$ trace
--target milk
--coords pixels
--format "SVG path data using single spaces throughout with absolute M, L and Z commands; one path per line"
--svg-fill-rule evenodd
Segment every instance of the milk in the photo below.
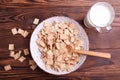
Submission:
M 113 22 L 115 16 L 115 12 L 113 7 L 111 7 L 113 6 L 106 2 L 99 2 L 95 4 L 90 8 L 90 9 L 87 14 L 84 20 L 84 22 L 85 26 L 89 28 L 93 27 L 97 29 L 96 30 L 99 32 L 102 32 L 102 28 L 105 27 L 107 31 L 111 31 L 112 29 L 113 28 L 109 25 Z
M 107 26 L 107 25 L 111 19 L 111 12 L 108 7 L 109 6 L 107 6 L 100 4 L 98 5 L 97 5 L 91 8 L 90 13 L 90 19 L 93 24 L 99 27 L 102 27 Z

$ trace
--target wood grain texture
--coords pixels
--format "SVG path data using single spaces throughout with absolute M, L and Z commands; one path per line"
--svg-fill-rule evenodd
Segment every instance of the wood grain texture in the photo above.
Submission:
M 120 78 L 120 40 L 120 12 L 120 1 L 118 0 L 0 0 L 0 80 L 119 80 Z M 47 18 L 51 17 L 53 16 L 66 16 L 74 19 L 80 23 L 80 25 L 82 25 L 86 32 L 88 36 L 90 43 L 90 50 L 97 51 L 105 52 L 109 52 L 112 56 L 112 58 L 110 59 L 106 59 L 88 56 L 84 64 L 76 71 L 67 75 L 57 76 L 46 73 L 39 68 L 38 68 L 34 71 L 33 71 L 29 68 L 28 59 L 32 59 L 31 55 L 27 56 L 27 60 L 22 63 L 13 59 L 9 57 L 8 44 L 11 43 L 15 44 L 15 51 L 22 50 L 25 48 L 29 48 L 29 44 L 31 35 L 34 29 L 32 27 L 32 23 L 34 19 L 35 18 L 39 18 L 40 22 Z M 89 9 L 94 3 L 98 2 L 101 1 L 105 1 L 111 3 L 115 9 L 116 15 L 114 22 L 112 23 L 113 29 L 111 32 L 107 33 L 100 34 L 94 29 L 89 29 L 84 26 L 83 21 L 83 20 Z M 28 38 L 24 38 L 20 35 L 17 35 L 13 36 L 11 32 L 12 27 L 21 28 L 28 31 L 29 33 L 30 34 L 26 37 Z M 8 64 L 9 64 L 14 68 L 10 71 L 4 71 L 4 66 Z

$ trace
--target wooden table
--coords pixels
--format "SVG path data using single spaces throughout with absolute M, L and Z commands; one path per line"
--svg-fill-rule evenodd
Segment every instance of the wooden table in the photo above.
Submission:
M 119 20 L 120 12 L 120 1 L 118 0 L 0 0 L 0 80 L 119 80 L 120 78 L 120 27 L 119 29 L 120 23 L 120 18 Z M 53 16 L 67 16 L 76 20 L 82 25 L 86 32 L 88 36 L 90 44 L 89 46 L 91 50 L 95 51 L 108 52 L 112 55 L 112 59 L 106 59 L 88 56 L 86 60 L 82 66 L 76 71 L 67 75 L 57 76 L 46 73 L 39 68 L 38 68 L 34 71 L 32 71 L 29 67 L 31 66 L 27 63 L 29 59 L 32 59 L 31 55 L 25 57 L 28 58 L 22 63 L 10 57 L 9 56 L 8 44 L 11 43 L 15 44 L 15 51 L 22 50 L 26 48 L 29 48 L 30 37 L 34 29 L 31 27 L 33 27 L 32 23 L 34 19 L 35 18 L 39 18 L 41 23 L 42 20 Z M 83 20 L 89 8 L 95 3 L 101 1 L 106 1 L 112 4 L 115 9 L 116 13 L 116 16 L 114 22 L 112 23 L 113 29 L 111 32 L 107 33 L 100 34 L 95 30 L 86 28 L 83 23 Z M 11 29 L 15 27 L 23 29 L 28 31 L 29 33 L 28 37 L 24 39 L 21 35 L 17 35 L 13 36 L 11 32 Z M 9 64 L 12 66 L 12 70 L 8 71 L 4 71 L 4 66 Z

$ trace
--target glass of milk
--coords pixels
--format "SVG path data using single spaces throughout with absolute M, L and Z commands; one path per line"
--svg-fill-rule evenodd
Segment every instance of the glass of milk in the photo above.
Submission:
M 95 4 L 90 8 L 90 9 L 87 14 L 87 15 L 84 20 L 84 22 L 85 26 L 90 28 L 91 27 L 95 27 L 98 32 L 102 32 L 102 28 L 106 28 L 107 32 L 108 31 L 112 30 L 112 27 L 110 25 L 113 21 L 115 16 L 115 12 L 113 8 L 109 3 L 105 2 L 99 2 Z

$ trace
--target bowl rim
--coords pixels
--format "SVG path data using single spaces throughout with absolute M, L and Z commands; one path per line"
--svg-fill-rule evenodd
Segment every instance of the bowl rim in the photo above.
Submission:
M 37 34 L 34 32 L 38 30 L 36 29 L 39 29 L 39 32 L 42 28 L 41 29 L 39 28 L 41 25 L 42 24 L 48 20 L 53 19 L 67 19 L 72 21 L 70 22 L 75 22 L 72 24 L 77 24 L 79 28 L 80 27 L 79 31 L 81 28 L 82 30 L 80 31 L 82 31 L 85 37 L 84 37 L 86 40 L 86 50 L 89 50 L 89 41 L 86 33 L 79 23 L 76 21 L 70 18 L 62 16 L 53 16 L 55 17 L 51 17 L 44 20 L 37 25 L 37 26 L 34 30 L 31 36 L 30 41 L 30 49 L 31 55 L 35 63 L 36 63 L 39 68 L 46 72 L 50 74 L 57 75 L 63 75 L 68 74 L 77 70 L 85 61 L 87 56 L 85 55 L 81 55 L 80 58 L 81 58 L 79 62 L 80 63 L 79 66 L 75 69 L 69 72 L 68 71 L 64 73 L 64 71 L 62 74 L 58 73 L 53 73 L 48 71 L 48 70 L 41 68 L 41 67 L 37 61 L 33 53 L 34 53 L 33 48 L 34 35 Z M 39 53 L 41 53 L 40 50 Z M 37 44 L 37 43 L 36 42 L 36 44 Z M 39 58 L 40 58 L 40 57 L 39 56 Z M 80 62 L 80 61 L 81 61 L 82 62 Z

